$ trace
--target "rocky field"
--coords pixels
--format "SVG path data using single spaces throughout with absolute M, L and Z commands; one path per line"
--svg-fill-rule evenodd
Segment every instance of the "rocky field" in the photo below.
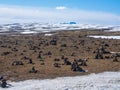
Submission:
M 106 36 L 113 35 L 120 35 L 120 32 L 105 32 L 102 30 L 76 30 L 66 31 L 62 30 L 64 31 L 56 31 L 47 33 L 31 34 L 24 35 L 18 34 L 14 34 L 0 35 L 0 75 L 5 77 L 7 79 L 13 81 L 25 80 L 32 79 L 38 79 L 52 78 L 64 76 L 73 76 L 84 75 L 92 73 L 98 73 L 106 71 L 119 71 L 120 69 L 120 40 L 118 39 L 104 39 L 88 37 L 91 35 L 108 35 Z M 76 62 L 78 67 L 74 67 L 74 62 Z

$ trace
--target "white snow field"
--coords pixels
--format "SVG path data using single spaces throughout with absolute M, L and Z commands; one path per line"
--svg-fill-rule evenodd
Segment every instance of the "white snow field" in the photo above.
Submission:
M 8 82 L 13 85 L 11 86 L 13 87 L 7 88 L 0 88 L 0 90 L 120 90 L 120 72 L 103 72 L 105 73 L 93 74 L 83 76 L 69 77 L 61 77 L 54 79 L 37 80 L 29 80 L 17 82 Z
M 0 33 L 7 32 L 13 32 L 11 33 L 16 32 L 23 34 L 31 34 L 45 32 L 49 32 L 59 30 L 78 30 L 85 29 L 89 30 L 87 29 L 92 30 L 102 30 L 111 31 L 109 32 L 114 31 L 120 31 L 120 26 L 108 25 L 103 25 L 87 24 L 66 24 L 58 23 L 54 24 L 46 23 L 21 23 L 23 24 L 18 23 L 14 23 L 12 24 L 8 24 L 0 25 Z
M 97 36 L 88 36 L 91 37 L 95 38 L 108 39 L 120 39 L 120 36 L 104 36 L 100 35 L 102 36 L 98 35 L 99 36 L 95 35 Z

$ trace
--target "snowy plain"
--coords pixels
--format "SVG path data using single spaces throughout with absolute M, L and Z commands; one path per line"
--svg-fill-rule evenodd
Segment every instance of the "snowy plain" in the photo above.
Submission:
M 105 73 L 93 74 L 92 74 L 84 76 L 68 77 L 61 77 L 53 79 L 37 80 L 29 80 L 17 82 L 8 82 L 13 85 L 12 86 L 12 87 L 4 89 L 2 88 L 0 88 L 0 90 L 120 90 L 120 72 L 103 72 Z

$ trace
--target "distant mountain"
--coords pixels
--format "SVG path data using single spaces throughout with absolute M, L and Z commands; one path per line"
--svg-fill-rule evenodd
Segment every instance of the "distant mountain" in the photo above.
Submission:
M 8 24 L 0 25 L 0 33 L 11 33 L 9 32 L 14 33 L 20 33 L 24 34 L 35 33 L 48 32 L 58 30 L 76 30 L 85 29 L 94 30 L 98 29 L 103 30 L 116 31 L 120 31 L 120 26 L 105 26 L 99 25 L 83 24 L 78 24 L 75 22 L 70 22 L 68 23 L 59 23 L 55 24 L 43 23 L 24 23 L 22 24 L 18 23 Z

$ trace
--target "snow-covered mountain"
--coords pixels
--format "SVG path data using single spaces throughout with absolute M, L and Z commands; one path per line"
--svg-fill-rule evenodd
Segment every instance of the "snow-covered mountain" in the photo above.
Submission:
M 8 24 L 0 25 L 0 33 L 9 33 L 11 32 L 24 34 L 37 33 L 46 32 L 58 30 L 74 30 L 87 29 L 91 30 L 98 29 L 104 30 L 115 31 L 120 31 L 120 26 L 113 26 L 109 25 L 107 26 L 99 25 L 83 24 L 79 24 L 73 23 L 75 24 L 67 23 L 60 23 L 54 24 L 44 23 L 40 24 L 42 23 L 25 23 L 21 24 L 19 23 L 15 23 L 13 24 Z

